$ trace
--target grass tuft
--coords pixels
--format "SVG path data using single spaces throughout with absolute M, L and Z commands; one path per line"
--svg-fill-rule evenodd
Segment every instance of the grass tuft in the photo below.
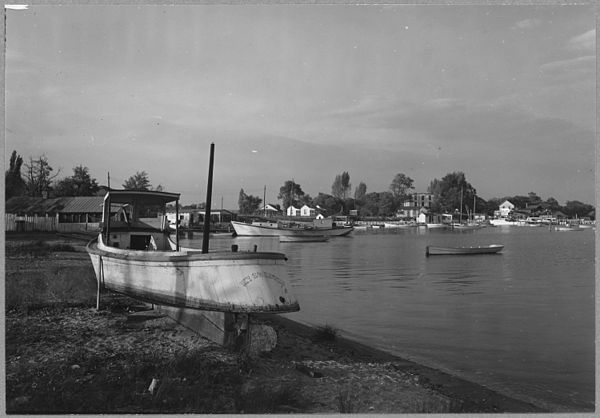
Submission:
M 338 330 L 327 324 L 317 328 L 313 335 L 313 340 L 316 342 L 330 342 L 335 341 L 338 335 Z
M 358 412 L 358 405 L 359 403 L 357 394 L 352 393 L 352 391 L 348 389 L 340 391 L 337 397 L 338 405 L 338 409 L 340 413 L 354 413 Z
M 52 244 L 46 242 L 42 240 L 38 240 L 36 241 L 26 242 L 19 245 L 6 245 L 6 256 L 10 257 L 23 256 L 29 256 L 33 257 L 46 256 L 53 252 L 76 252 L 75 247 L 69 244 L 60 243 Z
M 279 413 L 298 413 L 306 410 L 309 403 L 301 393 L 301 387 L 299 383 L 295 382 L 283 382 L 277 385 L 271 386 L 260 385 L 256 387 L 243 387 L 240 394 L 236 398 L 236 409 L 238 413 L 251 414 Z

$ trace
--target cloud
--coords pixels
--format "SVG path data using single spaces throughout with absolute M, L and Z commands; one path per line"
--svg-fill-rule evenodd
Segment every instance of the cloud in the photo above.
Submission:
M 542 25 L 542 23 L 541 19 L 535 18 L 531 18 L 533 19 L 525 19 L 518 22 L 517 22 L 513 28 L 520 29 L 532 29 L 538 27 Z
M 582 34 L 572 38 L 568 41 L 567 48 L 572 51 L 578 51 L 595 52 L 596 30 L 592 29 Z
M 542 74 L 565 80 L 573 79 L 576 80 L 580 80 L 585 76 L 595 76 L 596 57 L 592 55 L 588 55 L 566 60 L 555 61 L 541 65 L 539 69 Z

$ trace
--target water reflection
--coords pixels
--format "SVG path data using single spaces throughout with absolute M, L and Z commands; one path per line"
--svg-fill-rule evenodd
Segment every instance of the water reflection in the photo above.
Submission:
M 430 232 L 420 228 L 373 233 L 354 233 L 349 237 L 331 239 L 325 243 L 280 245 L 271 239 L 255 238 L 237 238 L 218 244 L 211 241 L 211 247 L 219 245 L 227 249 L 233 241 L 242 248 L 273 248 L 286 253 L 291 284 L 301 306 L 301 312 L 288 315 L 293 319 L 316 325 L 331 324 L 349 336 L 415 360 L 450 372 L 519 398 L 573 410 L 594 406 L 594 234 L 586 231 L 560 234 L 540 228 L 498 227 L 462 233 L 447 231 Z M 425 257 L 426 245 L 483 245 L 504 244 L 504 249 L 499 255 Z

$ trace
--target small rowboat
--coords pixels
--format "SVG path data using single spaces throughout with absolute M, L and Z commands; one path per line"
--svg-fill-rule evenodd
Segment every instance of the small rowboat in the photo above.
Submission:
M 283 243 L 295 243 L 316 242 L 325 242 L 329 240 L 329 236 L 280 236 L 280 242 Z
M 500 252 L 505 246 L 497 244 L 493 244 L 491 245 L 480 246 L 458 247 L 452 247 L 430 246 L 426 246 L 426 255 L 465 255 L 488 254 L 492 254 Z

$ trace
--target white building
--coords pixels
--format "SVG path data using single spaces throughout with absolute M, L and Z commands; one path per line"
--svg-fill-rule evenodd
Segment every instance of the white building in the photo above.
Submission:
M 515 206 L 514 204 L 507 200 L 502 203 L 499 207 L 499 214 L 501 218 L 506 218 L 511 211 L 514 210 Z
M 303 205 L 300 210 L 300 216 L 307 217 L 311 217 L 316 216 L 317 212 L 315 208 L 312 208 L 307 205 Z
M 286 210 L 287 217 L 288 216 L 300 216 L 300 209 L 293 206 L 289 206 Z

